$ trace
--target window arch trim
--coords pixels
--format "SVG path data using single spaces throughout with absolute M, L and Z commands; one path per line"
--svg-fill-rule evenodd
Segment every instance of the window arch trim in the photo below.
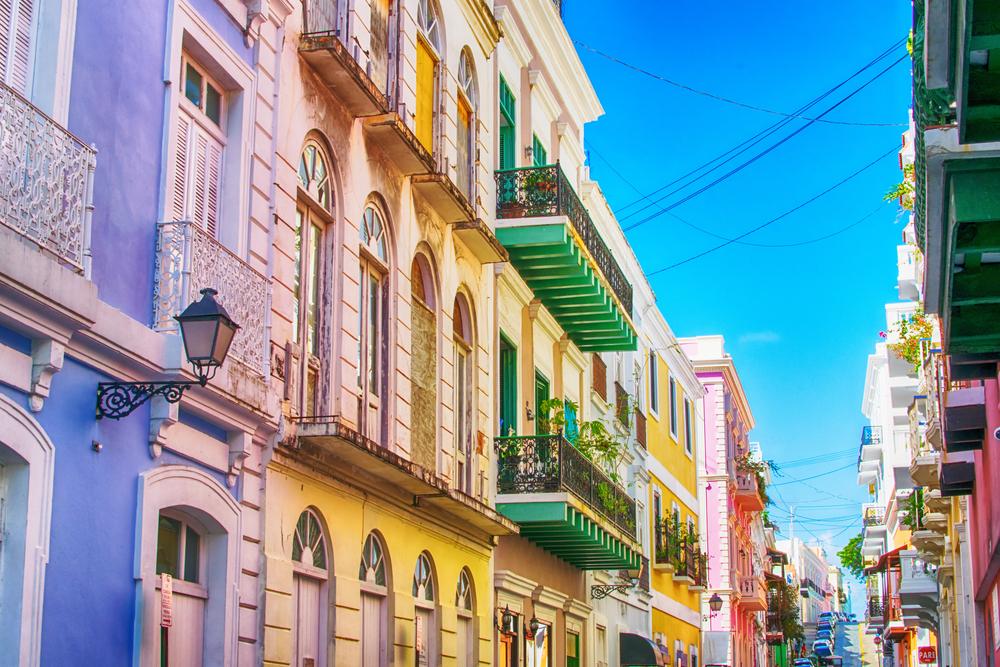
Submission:
M 292 534 L 291 551 L 291 557 L 294 569 L 317 579 L 327 579 L 330 571 L 330 547 L 329 534 L 326 528 L 325 522 L 317 510 L 311 506 L 306 508 L 299 514 L 295 529 Z M 321 562 L 317 562 L 317 546 L 322 548 Z M 305 559 L 307 552 L 305 547 L 309 548 L 308 555 L 312 557 L 308 563 Z M 296 547 L 299 547 L 299 554 L 296 558 Z

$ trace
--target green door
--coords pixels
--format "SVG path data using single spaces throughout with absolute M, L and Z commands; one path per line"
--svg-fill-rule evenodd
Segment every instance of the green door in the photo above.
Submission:
M 543 430 L 541 427 L 547 420 L 542 412 L 542 403 L 549 399 L 550 384 L 547 378 L 536 370 L 535 377 L 535 419 L 536 435 L 541 434 Z
M 574 632 L 567 632 L 566 657 L 566 667 L 579 667 L 580 663 L 580 638 L 578 634 Z
M 517 434 L 518 427 L 517 418 L 517 355 L 516 348 L 501 333 L 500 340 L 500 348 L 499 369 L 500 373 L 499 386 L 500 399 L 499 412 L 499 427 L 498 434 L 502 437 Z

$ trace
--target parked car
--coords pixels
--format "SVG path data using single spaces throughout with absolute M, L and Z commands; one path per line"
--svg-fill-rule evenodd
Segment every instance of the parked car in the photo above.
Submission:
M 830 642 L 825 640 L 817 640 L 813 642 L 812 648 L 814 653 L 821 658 L 832 656 L 833 652 Z
M 815 667 L 814 663 L 811 659 L 807 658 L 798 658 L 793 662 L 793 667 Z

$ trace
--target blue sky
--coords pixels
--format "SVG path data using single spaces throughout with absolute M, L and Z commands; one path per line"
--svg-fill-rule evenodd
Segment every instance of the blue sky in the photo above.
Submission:
M 798 505 L 797 535 L 831 541 L 838 548 L 860 529 L 859 509 L 847 503 L 865 500 L 853 468 L 864 418 L 859 411 L 867 357 L 884 326 L 884 302 L 895 300 L 895 250 L 904 224 L 896 207 L 888 203 L 866 221 L 833 238 L 813 244 L 781 248 L 734 245 L 650 278 L 662 310 L 677 335 L 723 334 L 743 380 L 757 424 L 753 436 L 777 464 L 828 453 L 843 452 L 834 462 L 788 467 L 775 484 L 847 467 L 804 483 L 786 483 L 771 489 L 779 504 L 770 513 L 788 535 L 787 506 Z M 607 4 L 565 0 L 565 20 L 572 38 L 629 63 L 690 86 L 753 105 L 790 112 L 841 81 L 909 32 L 910 3 L 849 0 L 837 3 L 783 2 L 758 4 L 723 0 L 659 3 L 623 0 L 609 13 Z M 616 210 L 724 151 L 781 118 L 682 91 L 579 48 L 606 115 L 585 129 L 592 173 Z M 860 127 L 816 123 L 734 177 L 672 211 L 689 222 L 723 236 L 735 236 L 803 202 L 899 144 L 903 127 Z M 901 179 L 895 154 L 814 203 L 746 239 L 761 244 L 793 243 L 817 238 L 855 222 L 878 207 L 884 192 Z M 691 256 L 720 242 L 665 214 L 627 233 L 647 273 Z M 908 59 L 828 115 L 831 120 L 871 123 L 906 123 L 910 97 Z M 815 109 L 816 114 L 906 52 L 901 48 Z M 805 123 L 797 119 L 771 142 Z

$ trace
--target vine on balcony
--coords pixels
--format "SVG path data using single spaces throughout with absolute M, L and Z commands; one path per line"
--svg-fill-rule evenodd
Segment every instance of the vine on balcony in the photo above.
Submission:
M 890 201 L 897 200 L 901 208 L 906 211 L 913 211 L 915 196 L 915 165 L 911 163 L 903 166 L 903 180 L 894 186 L 884 194 L 883 201 Z
M 932 338 L 934 330 L 934 322 L 924 313 L 923 308 L 919 308 L 907 318 L 901 320 L 894 325 L 893 331 L 898 334 L 898 342 L 888 344 L 887 347 L 899 357 L 912 365 L 915 371 L 919 371 L 922 357 L 921 341 Z M 882 337 L 886 337 L 885 332 L 881 332 Z
M 751 452 L 744 452 L 735 457 L 735 463 L 737 471 L 741 473 L 745 473 L 754 475 L 757 485 L 758 492 L 765 506 L 771 505 L 771 501 L 766 491 L 766 485 L 765 473 L 770 467 L 766 461 L 760 461 L 752 457 Z

